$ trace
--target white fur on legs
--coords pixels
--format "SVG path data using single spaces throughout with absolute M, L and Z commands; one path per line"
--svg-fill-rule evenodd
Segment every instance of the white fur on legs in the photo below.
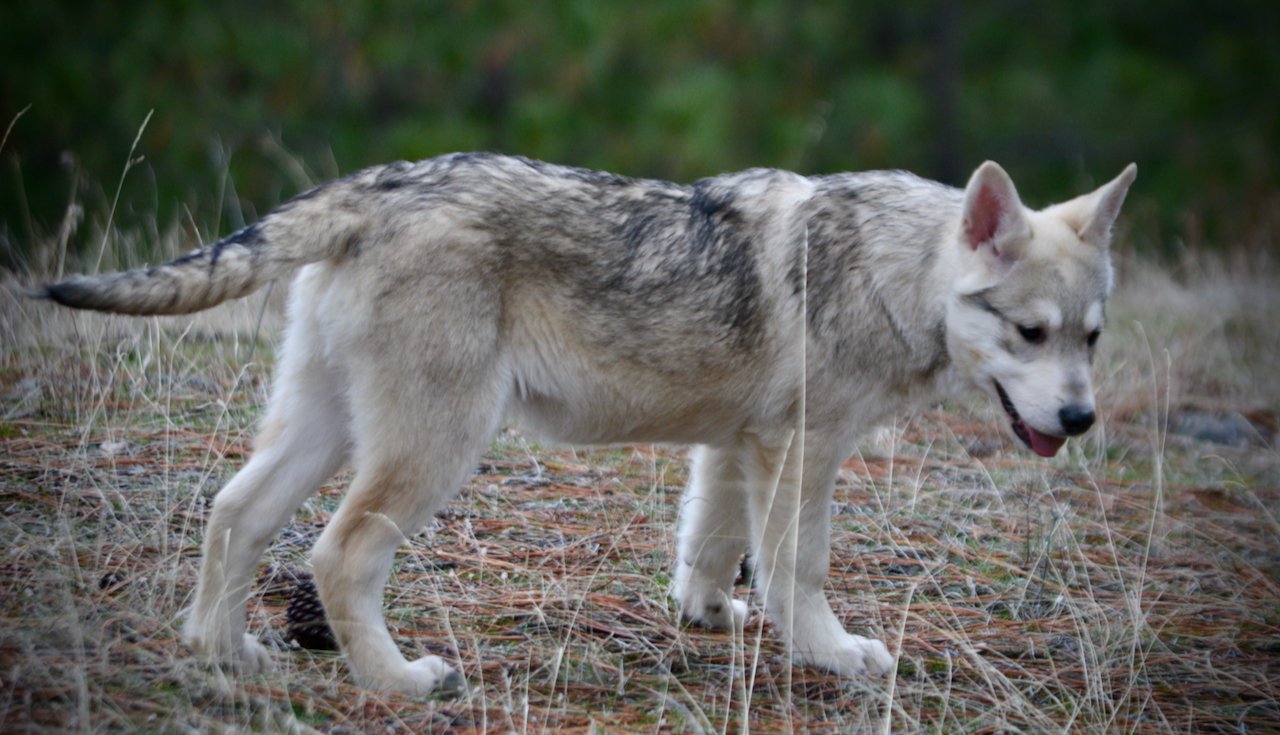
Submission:
M 829 442 L 815 442 L 828 457 L 814 451 L 805 456 L 805 440 L 802 434 L 796 436 L 780 471 L 773 468 L 780 459 L 777 446 L 761 443 L 755 454 L 760 460 L 748 474 L 756 479 L 752 495 L 752 517 L 757 535 L 755 581 L 771 620 L 785 634 L 794 662 L 846 675 L 882 675 L 893 670 L 894 659 L 882 642 L 847 633 L 832 611 L 822 588 L 830 565 L 830 503 L 839 462 Z M 776 491 L 771 486 L 773 477 L 777 477 Z M 800 456 L 805 457 L 802 474 Z
M 184 628 L 184 638 L 196 652 L 210 661 L 235 666 L 251 673 L 270 667 L 268 652 L 255 638 L 245 632 L 245 605 L 258 560 L 275 533 L 286 523 L 298 507 L 333 470 L 342 453 L 336 445 L 317 454 L 299 448 L 307 442 L 283 442 L 291 446 L 277 446 L 258 452 L 216 497 L 203 546 L 203 556 L 195 600 Z
M 206 659 L 253 673 L 270 667 L 268 650 L 245 630 L 245 604 L 258 560 L 273 537 L 309 495 L 345 460 L 347 419 L 334 374 L 313 355 L 305 322 L 292 327 L 278 385 L 251 459 L 216 496 L 205 537 L 198 585 L 184 630 L 184 638 L 197 653 Z
M 737 574 L 740 557 L 749 544 L 747 513 L 742 471 L 735 452 L 706 447 L 694 449 L 690 483 L 681 506 L 678 539 L 678 550 L 672 594 L 679 603 L 682 619 L 697 625 L 715 629 L 742 628 L 748 611 L 747 602 L 733 599 L 733 584 Z
M 747 602 L 732 598 L 732 589 L 723 590 L 715 578 L 699 573 L 697 568 L 682 561 L 677 564 L 673 586 L 673 595 L 680 605 L 682 621 L 710 629 L 742 629 L 749 611 Z
M 437 656 L 427 656 L 409 663 L 403 656 L 388 631 L 383 613 L 383 593 L 398 546 L 427 523 L 435 512 L 460 490 L 476 458 L 494 432 L 505 404 L 507 387 L 501 373 L 482 374 L 472 371 L 466 384 L 451 373 L 452 385 L 444 392 L 432 384 L 432 372 L 443 370 L 441 364 L 421 363 L 416 371 L 405 372 L 376 361 L 353 387 L 353 406 L 358 406 L 355 417 L 357 471 L 350 490 L 312 551 L 317 586 L 329 623 L 357 681 L 367 688 L 418 694 L 461 690 L 464 679 Z
M 870 675 L 881 676 L 893 670 L 895 660 L 883 642 L 846 632 L 832 611 L 825 597 L 820 595 L 801 595 L 795 602 L 794 618 L 797 622 L 791 637 L 792 652 L 797 663 L 848 676 Z
M 401 654 L 386 627 L 382 608 L 384 587 L 392 565 L 395 550 L 409 534 L 415 533 L 463 482 L 470 457 L 424 452 L 425 461 L 379 459 L 358 471 L 351 490 L 312 551 L 317 585 L 331 627 L 358 682 L 366 688 L 417 694 L 462 688 L 462 677 L 437 656 L 429 656 L 410 663 Z

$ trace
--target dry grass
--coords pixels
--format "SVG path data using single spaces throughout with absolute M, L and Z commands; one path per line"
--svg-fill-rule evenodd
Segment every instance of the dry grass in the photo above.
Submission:
M 892 681 L 849 681 L 787 666 L 756 612 L 742 642 L 727 634 L 678 629 L 666 591 L 676 509 L 685 471 L 681 450 L 646 446 L 585 450 L 543 448 L 510 431 L 499 436 L 461 496 L 401 553 L 386 599 L 390 623 L 407 653 L 436 652 L 460 662 L 472 690 L 456 702 L 368 694 L 353 686 L 336 656 L 289 649 L 283 642 L 284 603 L 268 582 L 280 567 L 305 567 L 307 550 L 340 498 L 346 477 L 334 478 L 270 549 L 250 626 L 278 648 L 273 674 L 232 680 L 194 663 L 178 639 L 178 617 L 190 594 L 208 500 L 243 460 L 265 393 L 280 317 L 272 304 L 258 330 L 262 294 L 191 320 L 114 318 L 65 312 L 23 298 L 13 279 L 0 292 L 0 503 L 0 615 L 0 731 L 597 732 L 1263 732 L 1280 724 L 1280 464 L 1277 448 L 1277 271 L 1267 263 L 1166 271 L 1126 262 L 1098 372 L 1103 427 L 1049 463 L 1019 452 L 1001 437 L 994 412 L 979 403 L 927 414 L 881 434 L 848 463 L 839 489 L 830 592 L 848 627 L 882 636 L 901 657 Z

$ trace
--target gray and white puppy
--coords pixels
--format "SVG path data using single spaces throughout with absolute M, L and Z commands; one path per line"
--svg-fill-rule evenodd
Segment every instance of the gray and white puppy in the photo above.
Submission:
M 245 630 L 245 604 L 257 562 L 273 535 L 342 463 L 356 466 L 352 487 L 312 552 L 318 587 L 337 639 L 358 680 L 367 687 L 423 693 L 461 688 L 463 678 L 436 655 L 407 662 L 387 631 L 381 597 L 396 548 L 456 494 L 505 415 L 557 440 L 576 443 L 667 442 L 698 445 L 680 520 L 674 591 L 684 618 L 711 627 L 742 625 L 748 606 L 732 596 L 738 559 L 751 551 L 759 599 L 797 662 L 849 674 L 888 672 L 895 661 L 883 643 L 846 632 L 822 592 L 829 565 L 830 502 L 838 469 L 860 435 L 896 414 L 936 402 L 957 389 L 976 386 L 1004 407 L 1012 435 L 1044 457 L 1095 421 L 1089 366 L 1113 281 L 1109 253 L 1112 226 L 1136 172 L 1134 165 L 1092 193 L 1037 212 L 1024 207 L 1008 175 L 993 162 L 981 165 L 963 191 L 894 171 L 808 177 L 759 168 L 679 186 L 489 154 L 462 154 L 370 168 L 299 195 L 249 228 L 165 265 L 120 274 L 80 277 L 47 287 L 41 294 L 67 306 L 133 314 L 176 314 L 204 309 L 294 272 L 287 334 L 269 406 L 251 459 L 217 496 L 206 535 L 199 585 L 185 631 L 200 654 L 252 670 L 269 665 L 267 650 Z

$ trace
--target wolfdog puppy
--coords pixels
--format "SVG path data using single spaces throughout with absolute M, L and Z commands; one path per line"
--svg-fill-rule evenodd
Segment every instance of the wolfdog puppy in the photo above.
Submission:
M 39 293 L 66 306 L 131 314 L 180 314 L 205 309 L 294 272 L 287 333 L 268 409 L 250 460 L 217 495 L 204 540 L 202 569 L 185 636 L 201 655 L 253 671 L 269 665 L 268 652 L 246 629 L 245 606 L 258 557 L 303 501 L 344 462 L 357 468 L 351 488 L 312 552 L 321 600 L 351 669 L 363 686 L 420 693 L 460 689 L 463 678 L 438 656 L 406 661 L 385 627 L 380 600 L 396 549 L 457 492 L 505 415 L 556 440 L 577 443 L 665 442 L 697 445 L 680 517 L 673 595 L 685 620 L 711 627 L 741 626 L 749 608 L 732 590 L 741 554 L 750 551 L 757 595 L 795 661 L 840 673 L 882 675 L 895 666 L 884 643 L 846 632 L 822 592 L 829 565 L 830 509 L 836 473 L 859 436 L 886 419 L 968 387 L 988 394 L 1007 414 L 1009 432 L 1038 455 L 1049 456 L 1095 421 L 1090 365 L 1113 279 L 1109 256 L 1110 231 L 1137 170 L 1133 165 L 1093 193 L 1036 212 L 1024 206 L 1004 169 L 984 162 L 962 191 L 897 171 L 810 176 L 759 168 L 679 186 L 489 154 L 461 154 L 370 168 L 303 193 L 244 230 L 164 265 L 118 274 L 72 278 Z

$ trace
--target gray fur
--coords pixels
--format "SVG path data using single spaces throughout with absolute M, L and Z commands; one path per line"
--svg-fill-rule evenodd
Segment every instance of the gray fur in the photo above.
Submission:
M 810 177 L 760 168 L 677 185 L 487 154 L 459 154 L 371 168 L 308 191 L 234 235 L 163 266 L 121 274 L 77 278 L 47 287 L 44 296 L 69 306 L 138 315 L 198 311 L 297 270 L 279 375 L 253 457 L 214 502 L 187 639 L 202 654 L 252 669 L 267 665 L 267 651 L 244 630 L 244 607 L 255 563 L 273 534 L 330 472 L 347 460 L 358 470 L 349 493 L 314 550 L 317 584 L 343 650 L 360 680 L 370 687 L 427 692 L 458 680 L 441 658 L 403 660 L 375 609 L 396 546 L 454 494 L 505 414 L 558 440 L 589 443 L 643 441 L 699 444 L 681 517 L 674 592 L 685 618 L 707 626 L 742 625 L 747 605 L 732 597 L 738 557 L 748 548 L 756 561 L 755 587 L 796 660 L 841 673 L 885 673 L 894 661 L 883 643 L 844 632 L 821 591 L 829 560 L 829 508 L 835 476 L 859 435 L 896 413 L 935 402 L 959 386 L 977 387 L 1007 410 L 1012 433 L 1046 456 L 1093 421 L 1088 362 L 1110 284 L 1109 232 L 1134 170 L 1096 192 L 1038 213 L 1024 208 L 1003 169 L 984 163 L 963 192 L 896 171 Z M 1029 324 L 1045 330 L 1044 344 L 1017 341 Z

